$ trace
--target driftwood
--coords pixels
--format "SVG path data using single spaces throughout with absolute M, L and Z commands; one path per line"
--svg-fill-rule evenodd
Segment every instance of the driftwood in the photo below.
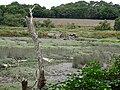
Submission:
M 32 10 L 33 10 L 36 5 L 34 5 L 32 9 L 31 7 L 29 10 L 29 13 L 30 17 L 26 16 L 26 20 L 28 29 L 28 31 L 30 34 L 34 43 L 34 44 L 36 55 L 38 62 L 39 69 L 38 76 L 39 74 L 37 81 L 37 88 L 41 90 L 44 86 L 45 84 L 44 70 L 43 61 L 42 51 L 39 44 L 40 43 L 38 37 L 38 35 L 34 27 L 33 20 Z

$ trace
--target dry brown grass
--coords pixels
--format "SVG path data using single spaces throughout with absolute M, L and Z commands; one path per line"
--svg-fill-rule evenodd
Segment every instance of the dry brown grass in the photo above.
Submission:
M 60 19 L 55 18 L 51 18 L 49 19 L 53 21 L 52 22 L 56 25 L 64 25 L 68 23 L 73 23 L 77 24 L 81 26 L 94 26 L 98 25 L 100 21 L 103 21 L 101 20 L 87 19 L 64 19 L 58 18 Z M 107 20 L 111 25 L 112 27 L 114 24 L 114 20 Z M 48 19 L 46 18 L 35 18 L 35 20 L 41 20 L 41 22 L 44 20 Z

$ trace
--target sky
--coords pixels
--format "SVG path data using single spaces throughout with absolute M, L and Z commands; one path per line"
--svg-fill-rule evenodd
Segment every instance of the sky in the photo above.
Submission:
M 71 2 L 84 1 L 82 0 L 0 0 L 0 5 L 5 5 L 9 4 L 14 1 L 17 1 L 21 4 L 32 4 L 32 5 L 36 3 L 42 6 L 44 6 L 48 9 L 49 9 L 53 6 L 57 6 L 63 4 L 70 3 Z M 102 0 L 108 2 L 113 2 L 113 4 L 120 4 L 120 0 Z M 101 1 L 99 0 L 83 0 L 88 2 L 91 1 Z

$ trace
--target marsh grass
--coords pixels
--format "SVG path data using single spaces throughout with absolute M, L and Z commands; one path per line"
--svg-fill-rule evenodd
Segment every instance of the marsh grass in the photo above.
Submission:
M 16 82 L 18 83 L 0 83 L 0 90 L 21 90 L 21 86 L 20 83 Z
M 81 21 L 79 26 L 82 26 L 77 28 L 73 26 L 69 28 L 66 28 L 66 25 L 63 25 L 67 22 L 61 22 L 64 24 L 59 25 L 56 23 L 54 24 L 57 24 L 55 28 L 40 28 L 42 29 L 36 28 L 39 32 L 39 37 L 45 37 L 40 39 L 43 55 L 45 57 L 47 57 L 53 59 L 52 63 L 45 62 L 45 66 L 53 65 L 54 64 L 64 62 L 70 62 L 77 65 L 77 67 L 78 67 L 83 64 L 90 61 L 98 60 L 102 63 L 104 62 L 108 62 L 112 59 L 115 54 L 119 54 L 120 52 L 120 41 L 119 43 L 120 32 L 118 31 L 95 31 L 93 26 L 97 24 L 95 23 L 97 22 L 91 23 L 91 19 L 88 23 L 88 21 L 83 25 L 82 24 Z M 15 65 L 14 67 L 10 67 L 5 69 L 0 69 L 1 70 L 0 75 L 0 77 L 5 77 L 3 76 L 10 77 L 16 77 L 16 75 L 20 75 L 28 79 L 31 85 L 34 81 L 36 76 L 35 77 L 35 72 L 37 69 L 37 62 L 35 54 L 34 49 L 33 43 L 29 36 L 27 32 L 27 28 L 19 27 L 12 27 L 0 26 L 0 36 L 8 36 L 6 37 L 1 37 L 0 40 L 0 63 Z M 63 38 L 60 39 L 52 39 L 48 37 L 48 33 L 51 31 L 59 31 L 63 33 L 63 37 L 65 33 L 75 33 L 80 37 L 76 40 L 63 40 Z M 19 90 L 22 88 L 21 87 L 20 83 L 14 82 L 12 83 L 0 83 L 0 90 Z M 28 60 L 25 62 L 20 62 L 18 66 L 17 61 L 18 60 Z M 86 24 L 87 24 L 87 26 L 83 26 Z M 45 39 L 45 38 L 49 38 L 50 39 Z M 106 39 L 106 38 L 110 38 L 111 39 Z
M 21 90 L 22 89 L 21 86 L 20 82 L 14 82 L 12 83 L 0 83 L 0 90 Z M 30 80 L 29 83 L 30 87 L 31 86 L 33 85 L 35 81 L 34 80 Z M 31 90 L 37 90 L 35 88 Z
M 70 29 L 66 28 L 66 25 L 62 25 L 61 27 L 57 26 L 54 28 L 43 28 L 45 27 L 38 29 L 40 28 L 37 28 L 39 36 L 39 37 L 46 38 L 50 38 L 48 34 L 50 33 L 48 32 L 55 31 L 60 31 L 62 33 L 76 33 L 79 37 L 90 38 L 99 38 L 97 39 L 106 38 L 119 38 L 120 36 L 120 31 L 109 30 L 97 31 L 94 30 L 94 26 L 82 26 L 78 28 L 68 28 Z M 5 36 L 10 37 L 28 37 L 30 36 L 27 31 L 27 28 L 25 27 L 11 27 L 1 26 L 0 29 L 0 36 L 4 36 L 5 38 Z M 72 26 L 74 27 L 74 25 Z
M 62 57 L 64 58 L 73 56 L 73 54 L 80 53 L 84 53 L 88 54 L 93 52 L 96 51 L 96 52 L 100 50 L 104 50 L 102 51 L 104 52 L 119 53 L 120 52 L 119 47 L 120 49 L 120 45 L 119 42 L 114 43 L 113 41 L 113 43 L 109 42 L 103 42 L 101 38 L 100 40 L 98 39 L 84 38 L 80 38 L 80 39 L 76 41 L 77 40 L 66 40 L 66 41 L 61 39 L 57 40 L 58 39 L 41 39 L 41 44 L 42 50 L 44 55 L 51 58 L 55 57 L 62 58 Z M 35 54 L 34 49 L 32 42 L 27 43 L 29 39 L 22 38 L 24 39 L 19 41 L 18 41 L 11 39 L 13 40 L 7 39 L 1 39 L 0 42 L 1 42 L 0 45 L 0 57 L 1 59 L 8 58 L 28 59 L 29 58 L 33 59 L 35 58 Z
M 41 39 L 41 46 L 44 58 L 45 57 L 47 57 L 53 59 L 53 60 L 52 64 L 50 63 L 46 63 L 45 61 L 45 66 L 48 66 L 56 63 L 66 62 L 70 62 L 74 64 L 77 64 L 77 68 L 78 67 L 83 64 L 90 61 L 100 60 L 103 64 L 103 62 L 107 62 L 111 60 L 112 60 L 114 54 L 119 54 L 120 52 L 120 43 L 118 42 L 114 43 L 110 42 L 102 42 L 101 39 L 87 38 L 80 37 L 79 40 L 71 40 L 53 39 Z M 9 77 L 7 76 L 14 77 L 17 75 L 15 74 L 20 75 L 30 80 L 35 80 L 35 72 L 37 69 L 37 61 L 35 55 L 34 48 L 31 39 L 27 38 L 20 38 L 16 37 L 12 38 L 7 38 L 3 37 L 5 38 L 0 38 L 0 63 L 8 63 L 14 65 L 15 65 L 15 67 L 11 67 L 1 70 L 0 75 L 0 76 L 4 76 Z M 0 90 L 6 88 L 12 88 L 12 89 L 9 90 L 20 90 L 15 88 L 20 88 L 20 85 L 14 85 L 13 89 L 11 84 L 10 85 L 9 87 L 5 86 L 0 86 Z M 28 61 L 24 62 L 20 62 L 19 64 L 19 68 L 17 65 L 16 60 L 25 60 L 24 59 Z M 0 83 L 0 85 L 4 85 L 2 84 Z M 45 74 L 46 76 L 46 73 Z

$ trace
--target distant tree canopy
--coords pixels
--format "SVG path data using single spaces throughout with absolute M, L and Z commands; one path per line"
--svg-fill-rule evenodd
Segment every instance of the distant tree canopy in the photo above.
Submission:
M 118 17 L 119 15 L 120 17 L 120 12 L 119 14 L 120 10 L 119 11 L 120 7 L 120 6 L 116 4 L 114 5 L 112 2 L 108 3 L 104 1 L 99 1 L 101 2 L 95 1 L 90 1 L 89 3 L 84 1 L 78 1 L 80 2 L 73 3 L 69 3 L 64 5 L 64 4 L 61 5 L 56 7 L 52 7 L 51 10 L 51 11 L 55 12 L 54 13 L 53 17 L 64 18 L 73 18 L 88 19 L 114 19 Z
M 27 14 L 28 10 L 28 7 L 29 9 L 30 5 L 22 5 L 17 2 L 12 2 L 11 4 L 7 5 L 0 5 L 0 25 L 16 26 L 26 26 L 25 23 L 26 25 L 25 20 L 26 19 L 24 19 Z
M 120 17 L 120 5 L 118 4 L 114 4 L 111 2 L 107 3 L 107 2 L 101 0 L 101 1 L 97 2 L 99 1 L 92 1 L 88 2 L 84 1 L 79 1 L 74 3 L 62 4 L 60 6 L 54 7 L 54 6 L 50 9 L 46 9 L 46 7 L 41 7 L 38 3 L 38 5 L 33 11 L 33 16 L 37 18 L 69 18 L 86 19 L 114 19 Z M 20 19 L 20 20 L 24 18 L 27 14 L 28 16 L 29 7 L 33 6 L 32 5 L 20 4 L 17 2 L 12 2 L 11 4 L 7 5 L 0 5 L 0 24 L 3 25 L 9 25 L 6 19 L 10 18 L 13 14 L 15 19 Z M 17 25 L 25 26 L 23 22 L 19 22 Z

